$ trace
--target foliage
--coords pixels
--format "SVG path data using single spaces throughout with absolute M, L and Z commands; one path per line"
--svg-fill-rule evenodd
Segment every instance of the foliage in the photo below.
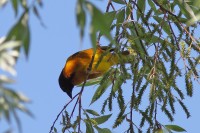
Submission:
M 14 84 L 14 77 L 16 76 L 15 65 L 20 54 L 20 51 L 22 47 L 24 50 L 25 55 L 28 57 L 29 50 L 30 44 L 30 40 L 31 34 L 30 36 L 29 21 L 29 14 L 32 12 L 38 17 L 41 22 L 37 7 L 42 5 L 42 4 L 40 0 L 36 1 L 34 0 L 29 6 L 26 0 L 10 0 L 12 1 L 5 0 L 1 0 L 0 3 L 0 8 L 4 8 L 7 4 L 11 4 L 13 8 L 16 19 L 16 23 L 15 23 L 4 37 L 0 37 L 0 67 L 1 71 L 0 78 L 0 119 L 5 118 L 10 124 L 11 120 L 11 116 L 14 116 L 14 120 L 15 119 L 19 129 L 19 132 L 21 132 L 21 128 L 20 119 L 18 116 L 18 110 L 31 116 L 32 116 L 31 112 L 29 111 L 25 105 L 27 103 L 30 101 L 28 98 L 21 93 L 14 90 L 9 87 L 13 84 Z
M 191 115 L 184 102 L 186 96 L 193 97 L 194 82 L 200 83 L 199 78 L 200 49 L 199 36 L 194 33 L 199 30 L 200 10 L 200 4 L 199 0 L 186 0 L 188 1 L 178 0 L 173 1 L 165 0 L 158 1 L 156 0 L 108 0 L 108 2 L 105 13 L 98 9 L 92 2 L 84 0 L 77 0 L 76 12 L 77 22 L 80 29 L 80 38 L 84 37 L 87 20 L 90 20 L 89 28 L 92 45 L 94 47 L 101 42 L 101 38 L 104 37 L 110 42 L 110 46 L 114 47 L 117 54 L 124 49 L 133 50 L 132 60 L 129 65 L 124 65 L 122 61 L 119 65 L 107 72 L 104 76 L 89 82 L 85 81 L 82 85 L 81 91 L 76 95 L 64 107 L 58 115 L 58 118 L 62 113 L 62 132 L 69 131 L 80 132 L 84 129 L 80 126 L 83 122 L 86 127 L 86 132 L 99 132 L 111 133 L 110 129 L 100 127 L 101 124 L 107 122 L 112 116 L 113 106 L 113 101 L 116 100 L 118 105 L 119 111 L 117 117 L 113 123 L 113 129 L 126 122 L 130 125 L 125 131 L 130 132 L 142 132 L 146 124 L 147 132 L 182 132 L 186 130 L 177 125 L 162 125 L 157 117 L 159 109 L 170 121 L 173 121 L 176 110 L 175 104 L 178 103 L 185 113 L 187 118 Z M 30 100 L 20 93 L 10 89 L 9 85 L 14 83 L 13 76 L 17 75 L 14 67 L 19 56 L 22 47 L 27 58 L 29 52 L 31 35 L 29 27 L 29 17 L 30 13 L 34 13 L 41 23 L 43 25 L 40 15 L 38 11 L 38 7 L 42 7 L 42 2 L 39 0 L 34 0 L 29 5 L 27 0 L 0 0 L 0 8 L 4 8 L 9 3 L 12 5 L 16 19 L 16 23 L 5 36 L 0 38 L 0 67 L 1 71 L 0 80 L 0 118 L 4 117 L 9 122 L 11 115 L 13 115 L 20 129 L 21 125 L 17 113 L 17 109 L 25 113 L 31 114 L 25 105 Z M 83 109 L 81 102 L 81 98 L 85 85 L 89 86 L 94 84 L 99 85 L 92 99 L 91 104 L 95 104 L 97 100 L 101 99 L 105 91 L 110 91 L 109 96 L 104 100 L 101 111 L 89 109 Z M 131 97 L 124 99 L 124 93 L 125 89 L 123 85 L 127 80 L 132 81 L 132 86 L 128 87 Z M 146 92 L 149 94 L 149 103 L 146 108 L 142 108 L 142 99 Z M 139 125 L 135 124 L 133 117 L 133 113 L 139 113 L 141 116 L 141 121 Z M 72 112 L 64 111 L 67 106 L 75 99 L 75 104 Z M 185 90 L 181 89 L 176 80 L 181 80 L 185 82 Z M 78 112 L 77 116 L 72 122 L 72 116 L 78 106 Z M 49 132 L 58 132 L 54 126 L 56 119 Z M 110 113 L 105 115 L 107 107 Z M 93 61 L 91 61 L 90 66 L 91 67 Z
M 118 53 L 124 49 L 128 49 L 133 51 L 132 60 L 128 66 L 121 63 L 115 68 L 111 68 L 104 76 L 92 81 L 84 82 L 81 90 L 67 105 L 71 103 L 73 100 L 77 99 L 72 112 L 68 112 L 64 115 L 63 120 L 68 120 L 62 123 L 64 129 L 63 132 L 67 131 L 72 132 L 84 132 L 79 125 L 85 123 L 86 127 L 86 133 L 95 132 L 96 129 L 99 132 L 109 132 L 111 130 L 97 127 L 98 123 L 97 119 L 101 119 L 104 123 L 107 119 L 110 123 L 108 115 L 104 115 L 106 106 L 111 113 L 113 109 L 113 101 L 116 100 L 118 104 L 119 113 L 113 125 L 113 129 L 125 122 L 129 123 L 129 127 L 124 128 L 124 131 L 131 132 L 143 132 L 144 126 L 148 127 L 147 132 L 149 133 L 154 132 L 158 133 L 167 132 L 183 132 L 186 130 L 177 125 L 162 125 L 159 121 L 157 115 L 163 115 L 173 122 L 176 109 L 175 104 L 179 104 L 182 108 L 188 118 L 191 114 L 184 103 L 185 96 L 193 97 L 194 82 L 200 84 L 199 77 L 199 72 L 198 68 L 200 63 L 200 44 L 198 38 L 199 36 L 195 34 L 199 27 L 200 13 L 199 0 L 189 1 L 177 0 L 173 1 L 165 0 L 160 1 L 154 0 L 108 0 L 105 14 L 89 1 L 83 0 L 77 0 L 76 17 L 77 15 L 77 23 L 80 29 L 81 38 L 84 37 L 87 20 L 91 20 L 90 25 L 90 36 L 93 47 L 100 43 L 102 37 L 108 38 L 110 45 L 115 48 L 115 52 Z M 102 107 L 101 114 L 97 113 L 99 110 L 84 109 L 81 105 L 81 97 L 85 84 L 90 85 L 99 84 L 90 104 L 95 104 L 96 101 L 101 98 L 105 91 L 110 91 L 110 95 L 104 100 Z M 131 93 L 131 97 L 124 99 L 124 93 L 125 89 L 122 84 L 127 80 L 132 81 L 132 86 L 125 90 Z M 144 110 L 142 106 L 142 99 L 146 92 L 149 96 L 149 103 Z M 138 112 L 141 116 L 141 120 L 140 125 L 136 125 L 133 119 L 133 114 Z M 72 116 L 77 105 L 79 109 L 77 117 L 72 123 Z M 184 91 L 176 81 L 181 80 L 186 83 Z M 163 112 L 158 114 L 158 110 Z M 90 118 L 91 114 L 95 118 Z M 84 117 L 81 115 L 83 111 Z M 52 125 L 52 130 L 55 125 Z

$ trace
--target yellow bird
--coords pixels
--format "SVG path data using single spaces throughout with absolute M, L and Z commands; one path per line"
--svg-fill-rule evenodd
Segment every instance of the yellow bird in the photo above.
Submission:
M 95 49 L 92 48 L 81 51 L 80 51 L 70 56 L 67 60 L 65 65 L 60 74 L 59 79 L 59 84 L 61 89 L 65 92 L 66 92 L 69 97 L 72 98 L 72 91 L 75 85 L 78 85 L 84 82 L 86 78 L 88 73 L 88 69 Z M 112 52 L 115 50 L 110 48 L 106 46 L 98 46 L 95 54 L 91 70 L 88 76 L 88 79 L 93 79 L 103 75 L 105 73 L 114 65 L 119 64 L 119 57 L 116 53 Z M 126 56 L 129 55 L 129 51 L 122 51 L 121 54 L 120 58 L 125 59 L 126 59 Z M 97 64 L 99 61 L 100 60 L 100 62 L 97 67 Z M 100 58 L 101 58 L 102 58 L 101 61 Z

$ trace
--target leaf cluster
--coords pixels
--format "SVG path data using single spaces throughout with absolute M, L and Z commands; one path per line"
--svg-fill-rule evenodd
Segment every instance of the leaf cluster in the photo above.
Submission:
M 144 126 L 148 126 L 147 132 L 163 132 L 165 128 L 168 133 L 173 131 L 180 132 L 186 131 L 178 125 L 163 125 L 159 123 L 159 118 L 164 116 L 171 121 L 174 121 L 174 116 L 177 109 L 175 104 L 179 104 L 182 109 L 185 113 L 187 118 L 190 117 L 190 113 L 184 102 L 186 96 L 193 97 L 194 82 L 200 83 L 199 80 L 199 69 L 200 47 L 198 38 L 199 36 L 194 34 L 198 30 L 200 7 L 197 5 L 198 1 L 186 1 L 178 0 L 174 1 L 164 0 L 160 1 L 154 0 L 109 0 L 106 9 L 106 13 L 104 13 L 93 4 L 84 0 L 77 0 L 77 22 L 80 29 L 81 37 L 84 37 L 87 12 L 91 18 L 90 27 L 90 36 L 93 47 L 100 43 L 100 38 L 105 36 L 109 41 L 109 45 L 115 48 L 116 54 L 120 57 L 120 51 L 127 50 L 134 52 L 127 58 L 131 59 L 127 65 L 122 60 L 115 68 L 112 68 L 103 76 L 86 85 L 93 85 L 94 82 L 99 85 L 92 99 L 91 104 L 95 104 L 96 101 L 100 99 L 105 92 L 110 92 L 108 97 L 104 100 L 101 111 L 102 118 L 107 111 L 112 112 L 114 108 L 119 110 L 117 117 L 113 123 L 113 129 L 121 125 L 124 121 L 131 125 L 124 130 L 128 132 L 142 132 Z M 86 114 L 86 131 L 90 132 L 94 132 L 93 127 L 95 122 L 91 122 L 90 117 Z M 133 113 L 139 113 L 141 117 L 140 125 L 136 125 L 133 118 Z M 148 95 L 148 103 L 144 110 L 143 101 L 145 95 Z M 133 84 L 125 88 L 123 84 L 129 81 Z M 183 89 L 178 80 L 185 82 L 185 90 Z M 125 93 L 130 94 L 130 97 L 126 97 Z M 118 107 L 113 105 L 113 103 L 117 103 Z
M 29 111 L 25 105 L 30 101 L 27 97 L 20 93 L 14 90 L 7 86 L 14 84 L 14 76 L 16 76 L 16 71 L 14 67 L 15 67 L 17 60 L 21 52 L 21 49 L 23 49 L 26 56 L 27 57 L 28 57 L 30 46 L 30 40 L 31 36 L 29 22 L 29 17 L 30 13 L 33 13 L 42 23 L 38 10 L 39 7 L 42 7 L 42 3 L 40 0 L 34 1 L 30 4 L 28 4 L 28 1 L 24 0 L 2 0 L 4 1 L 0 1 L 0 9 L 6 7 L 9 2 L 12 6 L 16 20 L 15 24 L 9 30 L 6 35 L 0 38 L 0 67 L 1 71 L 0 78 L 0 119 L 5 118 L 9 124 L 10 122 L 11 124 L 11 117 L 14 117 L 18 126 L 19 132 L 21 132 L 21 126 L 20 119 L 18 116 L 18 111 L 20 111 L 29 115 L 32 116 L 31 112 Z

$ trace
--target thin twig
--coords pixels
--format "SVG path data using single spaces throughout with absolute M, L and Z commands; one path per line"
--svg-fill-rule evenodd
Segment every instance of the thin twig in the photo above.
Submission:
M 69 118 L 70 121 L 72 117 L 76 107 L 79 99 L 78 97 L 77 100 L 75 104 L 71 114 Z M 80 91 L 78 94 L 79 96 Z
M 156 5 L 160 7 L 161 10 L 166 12 L 174 17 L 175 17 L 175 18 L 183 29 L 184 29 L 185 33 L 189 35 L 189 36 L 192 40 L 193 42 L 197 43 L 196 39 L 192 36 L 186 28 L 179 19 L 179 17 L 170 11 L 165 8 L 160 4 L 159 3 L 157 0 L 153 0 L 153 1 Z M 200 47 L 197 48 L 200 50 Z M 191 44 L 192 46 L 192 43 Z
M 96 49 L 94 53 L 93 51 L 93 55 L 90 63 L 88 69 L 86 77 L 81 89 L 81 92 L 80 90 L 78 99 L 79 103 L 79 115 L 81 121 L 81 98 L 84 88 L 85 85 L 91 71 L 92 70 L 92 66 L 94 59 L 96 51 Z M 80 130 L 80 125 L 81 125 L 79 120 L 78 131 L 78 133 L 82 130 Z
M 170 21 L 168 21 L 169 26 L 175 41 L 176 41 L 176 44 L 179 51 L 180 49 L 180 48 L 179 44 L 177 40 L 177 37 L 176 37 L 173 29 L 171 25 Z
M 144 16 L 144 14 L 137 4 L 136 1 L 130 1 L 134 3 L 133 4 L 137 7 L 138 11 L 143 15 L 140 16 L 144 19 L 142 19 L 144 23 L 146 23 L 147 27 L 150 32 L 152 32 L 152 31 L 147 21 L 146 20 L 146 18 L 145 20 L 143 14 Z M 156 47 L 155 44 L 156 43 L 153 43 L 154 47 Z M 150 35 L 153 36 L 153 35 L 154 34 Z
M 64 106 L 57 116 L 52 125 L 50 129 L 49 133 L 51 133 L 55 125 L 55 124 L 59 117 L 69 104 L 80 94 L 78 92 L 68 103 L 64 105 Z

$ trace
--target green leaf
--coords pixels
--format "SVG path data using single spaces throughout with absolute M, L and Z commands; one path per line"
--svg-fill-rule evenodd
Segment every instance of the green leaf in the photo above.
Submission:
M 178 132 L 186 132 L 186 130 L 181 127 L 177 125 L 165 125 L 166 128 L 170 130 L 172 130 Z
M 105 128 L 101 128 L 97 126 L 95 126 L 95 128 L 98 132 L 99 133 L 113 133 L 109 130 L 111 129 Z
M 157 133 L 164 133 L 163 129 L 161 128 L 159 129 L 158 129 L 154 132 Z
M 126 118 L 127 114 L 124 115 L 126 108 L 126 107 L 122 109 L 121 109 L 119 114 L 118 114 L 117 118 L 114 123 L 113 128 L 115 128 L 119 126 L 124 120 Z
M 112 83 L 110 76 L 112 76 L 112 74 L 115 70 L 116 69 L 111 69 L 105 74 L 104 75 L 100 83 L 100 84 L 95 93 L 93 96 L 91 103 L 92 104 L 93 103 L 101 97 L 106 90 Z
M 12 1 L 12 5 L 15 12 L 15 16 L 19 15 L 18 14 L 18 0 L 12 0 L 11 3 Z
M 186 2 L 182 0 L 175 0 L 174 2 L 179 6 L 181 13 L 183 13 L 187 19 L 195 19 L 196 21 L 196 17 L 194 13 L 194 12 Z
M 16 40 L 14 41 L 19 41 L 24 45 L 22 45 L 24 49 L 26 56 L 28 56 L 30 44 L 30 33 L 28 23 L 28 13 L 27 11 L 23 11 L 25 12 L 23 13 L 18 21 L 11 29 L 8 33 L 7 37 L 5 41 Z M 19 51 L 19 48 L 18 49 Z
M 86 14 L 84 9 L 83 6 L 84 2 L 83 4 L 83 0 L 78 0 L 76 7 L 76 15 L 77 23 L 80 28 L 80 33 L 81 39 L 82 39 L 84 35 L 84 31 L 86 22 Z
M 100 116 L 96 111 L 88 109 L 85 110 L 85 111 L 91 114 L 96 116 Z
M 153 4 L 152 0 L 148 0 L 148 3 L 150 6 L 154 11 L 155 12 L 156 11 L 156 7 L 154 3 Z
M 19 0 L 22 7 L 26 10 L 28 9 L 27 4 L 27 0 Z
M 91 119 L 97 122 L 98 126 L 99 125 L 106 122 L 111 116 L 113 114 L 108 114 L 110 115 L 99 116 L 101 117 L 91 118 Z
M 164 19 L 157 16 L 153 16 L 153 17 L 158 23 L 159 24 L 161 25 L 163 30 L 170 36 L 171 36 L 171 33 L 170 28 L 167 22 L 163 20 Z
M 117 14 L 117 24 L 122 24 L 125 18 L 125 9 L 120 10 Z
M 111 1 L 119 4 L 127 4 L 122 0 L 113 0 Z
M 91 15 L 92 18 L 91 19 L 90 30 L 92 42 L 93 46 L 96 45 L 96 35 L 97 31 L 101 31 L 99 32 L 103 35 L 112 42 L 112 40 L 113 42 L 112 37 L 110 33 L 110 28 L 109 24 L 108 24 L 105 16 L 96 6 L 91 3 L 87 1 L 86 4 L 86 6 Z
M 95 85 L 100 83 L 103 77 L 102 76 L 94 79 L 87 80 L 86 84 L 83 86 L 90 86 Z M 84 84 L 82 82 L 81 84 L 80 84 L 76 86 L 80 87 Z
M 121 75 L 118 73 L 116 75 L 116 79 L 113 86 L 113 90 L 112 90 L 114 94 L 119 88 L 120 88 L 126 79 Z
M 91 122 L 85 121 L 86 127 L 86 133 L 94 133 L 94 130 L 92 126 Z
M 26 30 L 25 34 L 27 35 L 25 36 L 24 37 L 23 46 L 25 53 L 25 54 L 28 58 L 30 46 L 30 33 L 29 26 L 27 26 L 25 30 Z
M 101 85 L 98 87 L 94 95 L 93 96 L 91 103 L 92 104 L 93 103 L 101 97 L 106 90 L 112 83 L 110 80 L 108 81 L 106 83 L 106 81 Z
M 137 19 L 138 21 L 140 17 L 142 17 L 140 16 L 144 14 L 146 5 L 146 0 L 138 0 L 137 3 L 138 8 L 136 12 L 137 12 Z
M 123 9 L 119 11 L 116 16 L 117 20 L 116 24 L 117 24 L 116 32 L 119 32 L 119 27 L 123 24 L 125 17 L 125 9 Z
M 185 81 L 186 87 L 187 95 L 191 97 L 193 96 L 193 85 L 191 80 L 188 73 L 187 75 L 186 73 L 185 77 Z
M 132 7 L 131 3 L 128 3 L 126 7 L 126 19 L 129 19 L 130 15 L 131 15 Z
M 115 17 L 117 12 L 115 11 L 110 11 L 112 12 L 107 12 L 104 14 L 105 18 L 107 21 L 106 22 L 109 27 L 110 27 Z
M 44 28 L 45 26 L 45 25 L 42 20 L 42 17 L 41 17 L 37 7 L 35 6 L 33 6 L 33 12 L 34 14 L 38 19 L 40 23 Z
M 191 115 L 190 114 L 190 113 L 184 103 L 180 100 L 178 100 L 179 103 L 183 109 L 187 116 L 188 119 Z
M 57 133 L 57 129 L 54 127 L 53 129 L 55 133 Z

